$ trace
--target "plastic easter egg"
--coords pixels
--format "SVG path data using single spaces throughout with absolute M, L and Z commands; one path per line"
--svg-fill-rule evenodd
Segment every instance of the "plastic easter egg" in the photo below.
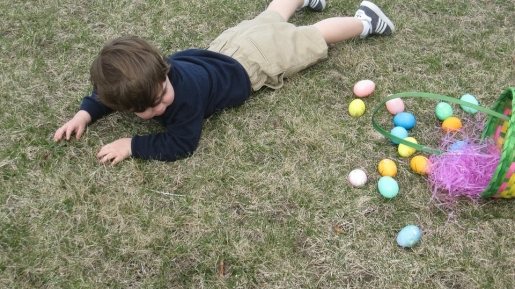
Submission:
M 399 187 L 397 181 L 393 178 L 388 176 L 384 176 L 379 179 L 378 184 L 378 189 L 381 195 L 386 198 L 390 199 L 394 197 L 398 194 L 399 191 Z
M 361 187 L 365 185 L 367 181 L 367 176 L 365 172 L 363 170 L 359 169 L 354 169 L 349 173 L 348 178 L 349 183 L 354 187 Z
M 397 236 L 397 243 L 402 247 L 411 247 L 418 243 L 422 235 L 421 231 L 417 226 L 413 225 L 408 225 L 401 229 Z
M 413 157 L 410 161 L 410 167 L 413 171 L 422 175 L 427 175 L 429 171 L 429 161 L 427 157 L 420 155 L 418 155 Z
M 403 100 L 400 98 L 393 98 L 395 99 L 388 100 L 386 103 L 386 107 L 389 112 L 394 115 L 404 111 L 405 107 Z
M 397 126 L 393 128 L 390 133 L 393 135 L 402 139 L 405 139 L 407 136 L 408 138 L 408 132 L 405 128 L 400 126 Z M 391 141 L 395 144 L 399 144 L 399 142 L 394 140 Z
M 384 159 L 380 161 L 378 165 L 378 171 L 381 176 L 384 176 L 395 177 L 397 173 L 397 167 L 394 161 L 390 159 Z
M 442 124 L 442 129 L 447 132 L 456 132 L 462 128 L 462 123 L 460 119 L 456 117 L 450 117 L 446 119 L 445 119 Z
M 350 115 L 354 117 L 359 117 L 363 115 L 366 109 L 365 103 L 360 99 L 354 99 L 349 105 L 349 106 L 348 110 Z
M 460 99 L 460 100 L 477 105 L 479 105 L 478 101 L 473 95 L 469 94 L 464 94 Z M 468 113 L 473 114 L 477 113 L 477 109 L 474 109 L 465 105 L 462 104 L 460 105 L 463 110 Z
M 407 130 L 408 130 L 414 127 L 416 123 L 416 119 L 411 113 L 407 112 L 400 112 L 394 116 L 393 121 L 395 126 L 399 126 L 403 127 Z
M 460 140 L 454 143 L 449 147 L 449 151 L 461 151 L 465 150 L 468 145 L 468 142 Z
M 398 147 L 398 152 L 400 156 L 405 157 L 409 157 L 415 153 L 416 151 L 416 149 L 412 147 L 401 143 Z M 415 138 L 411 137 L 408 137 L 403 140 L 417 144 L 419 144 L 418 143 Z
M 366 97 L 370 95 L 374 92 L 375 88 L 375 83 L 371 80 L 359 80 L 354 86 L 353 90 L 354 94 L 358 97 Z
M 442 102 L 438 103 L 435 109 L 435 113 L 437 117 L 440 121 L 443 121 L 449 117 L 453 116 L 453 110 L 450 104 L 445 102 Z

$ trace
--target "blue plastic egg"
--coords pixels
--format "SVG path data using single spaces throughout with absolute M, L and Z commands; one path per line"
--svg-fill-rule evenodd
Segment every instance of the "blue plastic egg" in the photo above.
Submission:
M 469 144 L 465 141 L 459 140 L 452 144 L 449 148 L 450 151 L 461 151 L 465 150 L 465 149 L 468 145 Z
M 400 126 L 396 126 L 391 130 L 391 134 L 402 139 L 405 139 L 407 136 L 408 138 L 408 132 L 404 127 Z M 391 141 L 395 144 L 399 144 L 399 142 L 394 140 Z
M 398 233 L 397 240 L 398 245 L 402 246 L 403 247 L 411 247 L 415 245 L 420 240 L 422 233 L 420 229 L 417 226 L 413 225 L 409 225 L 403 228 L 402 228 L 400 232 Z
M 435 113 L 437 117 L 440 121 L 443 121 L 449 117 L 453 116 L 453 110 L 450 104 L 446 102 L 442 102 L 438 103 L 435 109 Z
M 379 179 L 378 184 L 378 189 L 381 195 L 386 198 L 390 199 L 394 197 L 398 194 L 399 191 L 399 187 L 397 181 L 393 178 L 388 176 L 384 176 Z
M 408 130 L 414 127 L 416 123 L 416 120 L 412 113 L 406 112 L 401 112 L 394 116 L 393 121 L 395 126 L 399 126 L 403 127 L 407 130 Z
M 477 105 L 479 104 L 477 99 L 472 95 L 470 94 L 464 94 L 460 99 L 460 100 Z M 462 104 L 460 105 L 463 110 L 468 113 L 473 114 L 477 113 L 477 110 Z

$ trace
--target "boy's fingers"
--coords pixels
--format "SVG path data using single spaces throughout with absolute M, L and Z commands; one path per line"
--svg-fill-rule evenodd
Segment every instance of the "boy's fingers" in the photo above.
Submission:
M 75 130 L 75 128 L 68 127 L 66 133 L 66 140 L 70 140 L 72 134 Z
M 76 135 L 76 139 L 79 140 L 83 133 L 85 129 L 81 127 L 80 126 L 77 130 Z
M 106 155 L 107 154 L 102 153 L 102 151 L 100 151 L 97 155 L 96 157 L 102 162 L 103 162 Z
M 99 159 L 103 158 L 106 154 L 104 151 L 104 147 L 103 146 L 99 152 L 96 157 Z
M 110 154 L 109 152 L 105 152 L 103 147 L 103 149 L 97 154 L 97 158 L 101 161 L 99 162 L 104 163 L 108 161 L 113 158 Z
M 66 128 L 66 129 L 63 135 L 65 136 L 63 137 L 67 140 L 69 140 L 69 137 L 71 133 L 69 130 L 69 128 Z
M 118 159 L 121 157 L 116 157 L 116 158 L 112 160 L 111 165 L 112 166 L 113 166 L 120 162 L 122 160 Z
M 56 131 L 53 138 L 55 142 L 59 141 L 61 138 L 59 134 L 59 130 L 57 131 Z
M 113 161 L 111 165 L 113 166 L 121 162 L 127 158 L 128 158 L 128 156 L 120 155 L 116 157 Z
M 107 162 L 109 159 L 107 155 L 104 156 L 99 158 L 100 162 L 103 163 Z
M 60 128 L 55 132 L 54 136 L 54 140 L 57 141 L 61 140 L 65 132 L 62 127 Z

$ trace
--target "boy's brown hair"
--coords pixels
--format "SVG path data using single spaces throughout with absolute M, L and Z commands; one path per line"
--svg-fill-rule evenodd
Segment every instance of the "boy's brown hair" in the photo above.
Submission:
M 105 105 L 117 111 L 123 111 L 142 112 L 151 107 L 158 105 L 161 100 L 161 94 L 166 77 L 171 65 L 160 53 L 154 46 L 144 40 L 134 36 L 127 36 L 114 39 L 106 43 L 92 64 L 90 69 L 91 81 L 100 101 Z

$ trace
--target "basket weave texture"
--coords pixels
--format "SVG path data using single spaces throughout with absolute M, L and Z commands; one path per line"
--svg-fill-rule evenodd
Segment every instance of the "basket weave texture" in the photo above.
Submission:
M 488 186 L 480 197 L 487 198 L 491 197 L 498 198 L 515 198 L 515 115 L 513 115 L 514 106 L 513 98 L 515 94 L 515 87 L 508 87 L 503 92 L 494 105 L 493 110 L 509 117 L 509 121 L 490 115 L 486 123 L 484 131 L 481 138 L 492 138 L 502 152 L 499 163 Z

